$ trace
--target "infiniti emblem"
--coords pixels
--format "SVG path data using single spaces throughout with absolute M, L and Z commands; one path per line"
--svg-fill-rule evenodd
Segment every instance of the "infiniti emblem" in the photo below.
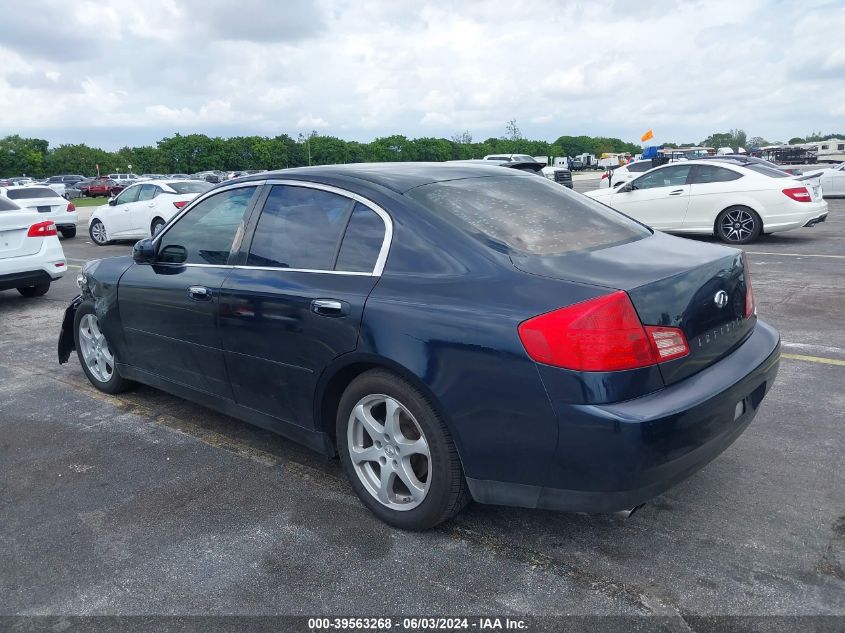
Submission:
M 727 293 L 723 290 L 719 290 L 714 297 L 714 302 L 718 308 L 724 308 L 728 303 L 729 298 Z

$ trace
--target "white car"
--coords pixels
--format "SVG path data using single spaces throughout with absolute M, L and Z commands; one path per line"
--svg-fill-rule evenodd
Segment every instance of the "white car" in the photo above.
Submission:
M 19 293 L 25 297 L 35 297 L 43 295 L 49 290 L 51 282 L 57 280 L 66 273 L 67 265 L 55 224 L 50 220 L 46 220 L 36 211 L 23 208 L 0 194 L 0 290 L 17 289 Z
M 785 172 L 758 165 L 739 165 L 735 163 L 697 160 L 669 164 L 650 170 L 618 188 L 614 187 L 595 190 L 585 194 L 655 229 L 674 233 L 715 234 L 726 243 L 745 244 L 753 241 L 760 235 L 813 225 L 826 220 L 829 205 L 822 199 L 821 188 L 816 184 L 798 181 Z
M 137 183 L 126 188 L 106 204 L 96 208 L 91 215 L 88 226 L 89 234 L 93 242 L 98 245 L 105 245 L 115 239 L 139 239 L 155 235 L 166 223 L 172 217 L 198 195 L 214 186 L 204 181 L 182 180 L 153 180 Z
M 67 239 L 75 237 L 78 215 L 75 206 L 46 185 L 25 185 L 0 188 L 0 194 L 5 196 L 21 207 L 37 211 L 40 215 L 42 220 L 52 220 L 63 237 Z
M 832 196 L 845 196 L 845 161 L 835 167 L 821 170 L 805 172 L 804 176 L 820 176 L 819 180 L 824 197 Z
M 611 184 L 615 188 L 631 180 L 641 174 L 653 168 L 652 160 L 645 160 L 635 161 L 626 165 L 620 166 L 610 172 L 604 172 L 601 177 L 599 184 L 599 188 L 608 188 Z

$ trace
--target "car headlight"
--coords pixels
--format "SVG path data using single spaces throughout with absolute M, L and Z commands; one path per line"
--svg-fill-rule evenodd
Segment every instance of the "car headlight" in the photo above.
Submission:
M 87 278 L 84 272 L 78 274 L 76 278 L 76 282 L 77 286 L 81 289 L 84 287 L 87 282 Z

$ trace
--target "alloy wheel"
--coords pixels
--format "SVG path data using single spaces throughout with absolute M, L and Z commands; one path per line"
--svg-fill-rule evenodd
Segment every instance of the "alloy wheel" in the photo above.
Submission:
M 80 320 L 79 331 L 79 342 L 83 360 L 91 375 L 100 382 L 106 383 L 112 378 L 114 371 L 114 358 L 104 334 L 100 330 L 97 317 L 93 314 L 87 314 Z
M 394 398 L 381 394 L 365 396 L 353 407 L 348 423 L 347 444 L 354 472 L 366 490 L 384 506 L 394 510 L 406 511 L 417 507 L 423 502 L 430 488 L 430 449 L 422 429 L 408 409 Z
M 755 226 L 755 220 L 751 213 L 744 209 L 734 209 L 724 215 L 720 222 L 720 229 L 722 234 L 726 240 L 734 242 L 741 242 L 747 239 L 753 234 Z
M 101 244 L 105 244 L 108 240 L 106 231 L 105 227 L 103 223 L 98 221 L 91 225 L 90 230 L 90 234 L 92 238 L 96 243 Z

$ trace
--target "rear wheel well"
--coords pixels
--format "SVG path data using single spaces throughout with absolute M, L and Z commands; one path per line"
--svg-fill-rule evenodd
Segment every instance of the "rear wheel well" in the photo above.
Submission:
M 754 208 L 747 205 L 741 204 L 734 204 L 726 207 L 719 211 L 714 221 L 713 228 L 713 234 L 718 236 L 718 228 L 719 220 L 721 216 L 724 212 L 734 208 L 739 208 L 746 209 L 756 215 L 760 222 L 762 227 L 762 219 L 759 214 Z
M 151 222 L 150 225 L 150 229 L 151 235 L 155 235 L 153 231 L 154 228 L 156 224 L 160 222 L 163 223 L 167 223 L 164 219 L 159 216 L 155 216 Z
M 354 363 L 344 367 L 332 376 L 325 388 L 322 395 L 322 399 L 320 403 L 318 427 L 330 438 L 336 451 L 336 440 L 335 433 L 337 412 L 341 397 L 349 384 L 358 376 L 367 371 L 378 368 L 384 368 L 383 366 L 373 363 Z

